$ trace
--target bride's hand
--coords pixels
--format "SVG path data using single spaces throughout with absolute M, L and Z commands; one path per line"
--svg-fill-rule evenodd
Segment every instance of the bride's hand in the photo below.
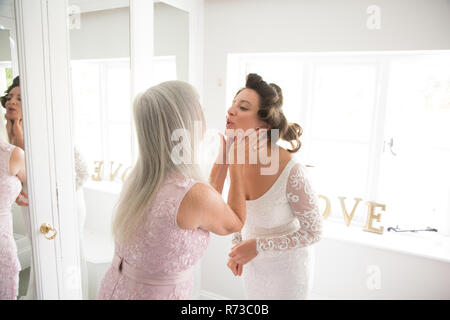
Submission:
M 235 276 L 241 276 L 242 274 L 243 269 L 243 265 L 237 263 L 233 260 L 231 259 L 230 258 L 227 264 L 228 268 L 232 271 Z
M 22 189 L 22 190 L 16 200 L 16 203 L 20 206 L 27 206 L 29 205 L 28 200 L 28 196 L 26 192 Z
M 230 259 L 234 260 L 237 263 L 243 265 L 249 262 L 256 257 L 258 253 L 256 249 L 256 239 L 251 239 L 243 241 L 234 247 L 232 249 L 229 255 Z
M 11 141 L 13 137 L 13 120 L 8 117 L 8 113 L 7 115 L 6 113 L 5 118 L 7 121 L 6 127 L 9 141 Z
M 13 133 L 15 145 L 21 147 L 23 150 L 23 130 L 22 125 L 23 127 L 22 120 L 23 119 L 15 119 L 17 120 L 13 120 L 12 133 Z
M 24 149 L 23 128 L 22 119 L 14 119 L 7 116 L 9 115 L 5 115 L 5 119 L 7 120 L 7 124 L 6 126 L 8 137 L 10 143 L 23 149 Z

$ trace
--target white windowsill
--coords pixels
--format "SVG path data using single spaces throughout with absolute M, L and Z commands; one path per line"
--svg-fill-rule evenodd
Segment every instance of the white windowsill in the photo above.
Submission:
M 450 263 L 450 237 L 446 237 L 432 232 L 406 233 L 387 232 L 386 227 L 383 234 L 379 234 L 363 231 L 361 227 L 347 226 L 339 223 L 328 221 L 324 221 L 323 238 L 334 240 L 338 240 L 385 250 L 389 250 L 444 262 Z
M 343 241 L 385 250 L 395 251 L 400 253 L 407 254 L 440 261 L 450 263 L 450 237 L 446 237 L 432 232 L 404 233 L 388 232 L 386 226 L 383 234 L 379 234 L 363 231 L 361 226 L 352 226 L 348 227 L 342 223 L 326 220 L 324 221 L 323 238 L 327 239 Z M 104 192 L 110 194 L 119 195 L 122 188 L 122 183 L 103 180 L 99 181 L 89 180 L 84 186 L 85 189 Z M 92 254 L 92 260 L 96 262 L 107 261 L 111 255 L 111 248 L 103 252 L 106 256 L 99 257 L 96 253 L 102 251 L 107 241 L 100 236 L 88 233 L 85 240 L 89 243 L 95 245 L 91 248 Z
M 84 184 L 83 188 L 88 190 L 99 191 L 104 192 L 110 194 L 116 194 L 116 195 L 120 194 L 123 185 L 122 182 L 112 181 L 103 180 L 99 181 L 95 181 L 91 179 L 90 179 Z

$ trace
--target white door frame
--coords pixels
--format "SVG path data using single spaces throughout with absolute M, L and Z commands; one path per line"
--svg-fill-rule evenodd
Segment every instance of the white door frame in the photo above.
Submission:
M 33 264 L 36 283 L 36 299 L 82 299 L 81 280 L 75 186 L 73 150 L 73 130 L 70 65 L 69 34 L 67 23 L 68 0 L 15 0 L 15 5 L 22 101 L 27 173 L 27 184 L 30 203 L 29 207 L 31 231 L 30 236 L 33 248 Z M 130 20 L 132 96 L 152 85 L 153 29 L 153 1 L 143 0 L 130 0 Z M 189 79 L 201 95 L 203 74 L 203 0 L 164 1 L 171 5 L 189 12 Z M 52 240 L 48 240 L 40 232 L 40 226 L 44 223 L 49 223 L 58 231 L 57 236 Z
M 189 82 L 199 91 L 201 98 L 203 91 L 203 69 L 204 35 L 204 0 L 164 0 L 160 1 L 178 9 L 186 11 L 189 15 Z
M 74 166 L 72 140 L 72 112 L 69 65 L 69 41 L 67 23 L 67 1 L 55 0 L 15 0 L 15 5 L 18 45 L 18 50 L 22 100 L 28 195 L 31 232 L 30 237 L 33 248 L 33 265 L 37 299 L 81 299 L 81 278 L 80 273 L 77 223 L 76 219 Z M 42 223 L 48 223 L 58 231 L 54 240 L 47 240 L 40 230 Z

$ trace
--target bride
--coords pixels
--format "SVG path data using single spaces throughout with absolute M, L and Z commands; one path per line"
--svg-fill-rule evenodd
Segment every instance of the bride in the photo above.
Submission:
M 321 240 L 322 218 L 319 213 L 317 198 L 312 190 L 303 165 L 293 158 L 292 154 L 298 151 L 301 145 L 299 138 L 303 130 L 298 124 L 288 123 L 281 108 L 283 103 L 282 91 L 275 83 L 267 84 L 258 74 L 248 74 L 246 86 L 238 91 L 227 113 L 227 133 L 237 130 L 255 130 L 259 132 L 260 142 L 252 148 L 260 155 L 266 154 L 276 168 L 267 174 L 267 167 L 260 158 L 254 163 L 244 164 L 244 185 L 247 214 L 247 219 L 241 232 L 233 235 L 233 247 L 230 253 L 227 265 L 236 276 L 243 276 L 246 293 L 249 299 L 306 299 L 311 286 L 312 257 L 311 245 Z M 292 147 L 289 151 L 276 145 L 278 132 L 282 140 L 289 142 Z M 266 139 L 261 139 L 262 132 L 266 132 Z

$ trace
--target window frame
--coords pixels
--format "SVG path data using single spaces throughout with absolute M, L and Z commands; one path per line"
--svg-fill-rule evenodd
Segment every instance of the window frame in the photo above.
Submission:
M 379 187 L 382 170 L 383 149 L 385 144 L 385 131 L 387 122 L 387 112 L 390 69 L 391 63 L 399 59 L 403 61 L 410 59 L 417 61 L 429 55 L 450 55 L 450 50 L 426 50 L 422 51 L 400 51 L 378 52 L 339 52 L 277 53 L 238 53 L 228 54 L 227 64 L 227 105 L 229 105 L 238 84 L 242 84 L 242 80 L 246 73 L 246 64 L 253 61 L 259 61 L 274 62 L 289 59 L 302 65 L 303 72 L 300 91 L 303 93 L 299 102 L 297 119 L 301 119 L 304 126 L 303 138 L 307 146 L 314 140 L 311 130 L 313 98 L 313 92 L 317 68 L 321 65 L 333 64 L 370 65 L 376 67 L 375 97 L 372 115 L 372 126 L 370 135 L 368 161 L 368 169 L 366 182 L 365 201 L 370 201 L 377 198 L 379 194 Z M 450 210 L 445 217 L 446 223 L 439 229 L 439 234 L 450 238 Z M 303 150 L 305 163 L 311 162 L 311 153 L 307 147 Z M 343 217 L 335 217 L 331 214 L 327 221 L 343 224 Z M 361 227 L 360 220 L 354 219 L 351 226 Z M 348 211 L 352 209 L 351 198 L 347 205 Z M 450 209 L 450 194 L 448 200 Z

